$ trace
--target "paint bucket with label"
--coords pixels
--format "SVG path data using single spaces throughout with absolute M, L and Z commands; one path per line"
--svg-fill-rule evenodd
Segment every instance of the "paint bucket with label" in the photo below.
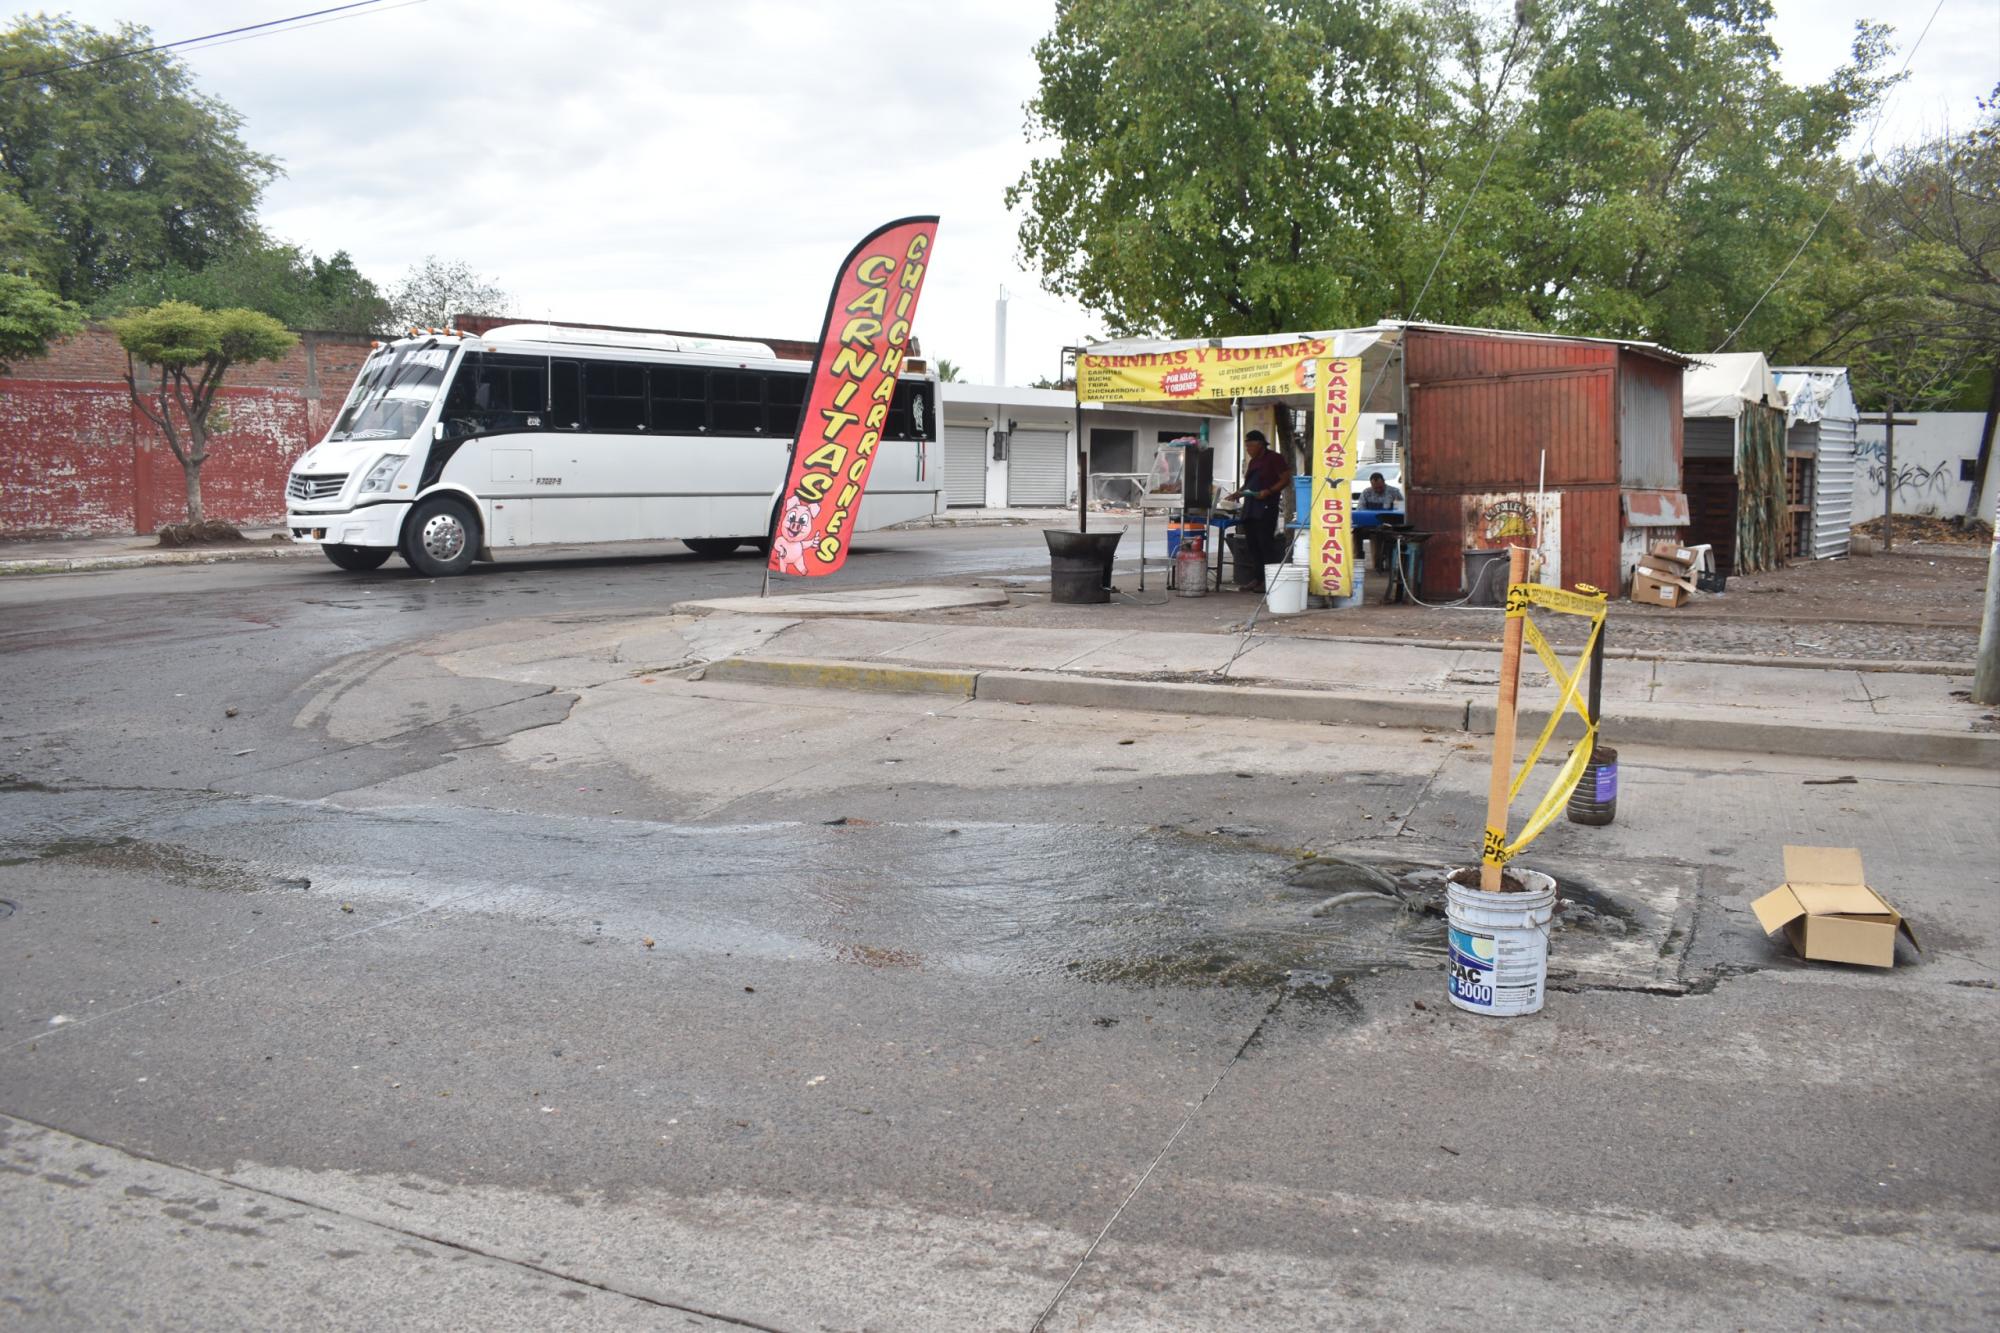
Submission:
M 1544 873 L 1513 867 L 1504 872 L 1509 881 L 1524 886 L 1517 891 L 1487 892 L 1478 889 L 1479 868 L 1456 871 L 1447 879 L 1447 998 L 1454 1007 L 1489 1016 L 1533 1015 L 1542 1008 L 1545 995 L 1549 933 L 1555 898 L 1554 878 Z
M 1285 615 L 1301 613 L 1305 610 L 1309 583 L 1306 566 L 1299 564 L 1272 564 L 1265 567 L 1266 602 L 1272 615 Z
M 1595 747 L 1578 783 L 1568 798 L 1567 814 L 1570 821 L 1585 825 L 1602 826 L 1611 824 L 1615 818 L 1618 780 L 1617 751 L 1613 748 L 1599 745 Z

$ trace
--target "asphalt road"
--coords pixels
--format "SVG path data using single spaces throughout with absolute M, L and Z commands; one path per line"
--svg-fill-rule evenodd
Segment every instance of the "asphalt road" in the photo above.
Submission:
M 1835 787 L 1810 763 L 1664 751 L 1626 753 L 1618 825 L 1553 827 L 1535 854 L 1566 882 L 1550 1009 L 1535 1020 L 1479 1020 L 1444 1007 L 1429 879 L 1478 829 L 1484 758 L 1449 737 L 727 686 L 603 659 L 591 635 L 688 597 L 749 591 L 758 564 L 665 557 L 510 564 L 444 583 L 281 562 L 0 581 L 0 1216 L 15 1239 L 0 1260 L 0 1308 L 9 1327 L 1297 1328 L 1423 1325 L 1987 1327 L 2000 1317 L 1995 996 L 1993 775 L 1873 763 Z M 1859 844 L 1925 939 L 1892 974 L 1799 963 L 1745 923 L 1785 840 Z M 1036 531 L 977 529 L 876 537 L 849 582 L 1032 576 L 1046 568 Z M 1362 893 L 1387 875 L 1413 895 L 1413 908 Z

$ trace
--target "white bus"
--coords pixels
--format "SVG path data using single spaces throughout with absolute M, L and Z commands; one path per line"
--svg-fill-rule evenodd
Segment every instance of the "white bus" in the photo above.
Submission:
M 318 543 L 329 560 L 345 570 L 373 570 L 395 553 L 426 576 L 456 574 L 506 548 L 678 538 L 699 555 L 712 557 L 765 542 L 807 390 L 808 363 L 779 360 L 765 344 L 523 324 L 479 334 L 428 333 L 383 344 L 368 358 L 327 437 L 298 460 L 287 478 L 288 528 L 295 543 Z M 938 512 L 942 474 L 927 459 L 938 421 L 935 376 L 912 372 L 901 376 L 857 522 L 864 531 Z

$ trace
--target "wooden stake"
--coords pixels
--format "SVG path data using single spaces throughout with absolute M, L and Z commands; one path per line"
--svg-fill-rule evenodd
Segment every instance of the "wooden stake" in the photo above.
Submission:
M 1520 662 L 1523 642 L 1523 622 L 1519 616 L 1510 616 L 1505 623 L 1485 828 L 1505 832 L 1507 826 L 1513 755 L 1515 746 Z M 1529 551 L 1518 545 L 1510 550 L 1508 588 L 1527 581 Z M 1480 888 L 1486 892 L 1500 892 L 1503 886 L 1501 866 L 1485 860 L 1482 843 Z

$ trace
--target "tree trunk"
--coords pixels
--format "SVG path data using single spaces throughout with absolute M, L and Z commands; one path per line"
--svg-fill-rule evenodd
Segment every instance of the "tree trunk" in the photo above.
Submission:
M 197 525 L 204 521 L 200 481 L 201 460 L 192 458 L 183 461 L 186 501 L 186 522 L 191 525 Z

